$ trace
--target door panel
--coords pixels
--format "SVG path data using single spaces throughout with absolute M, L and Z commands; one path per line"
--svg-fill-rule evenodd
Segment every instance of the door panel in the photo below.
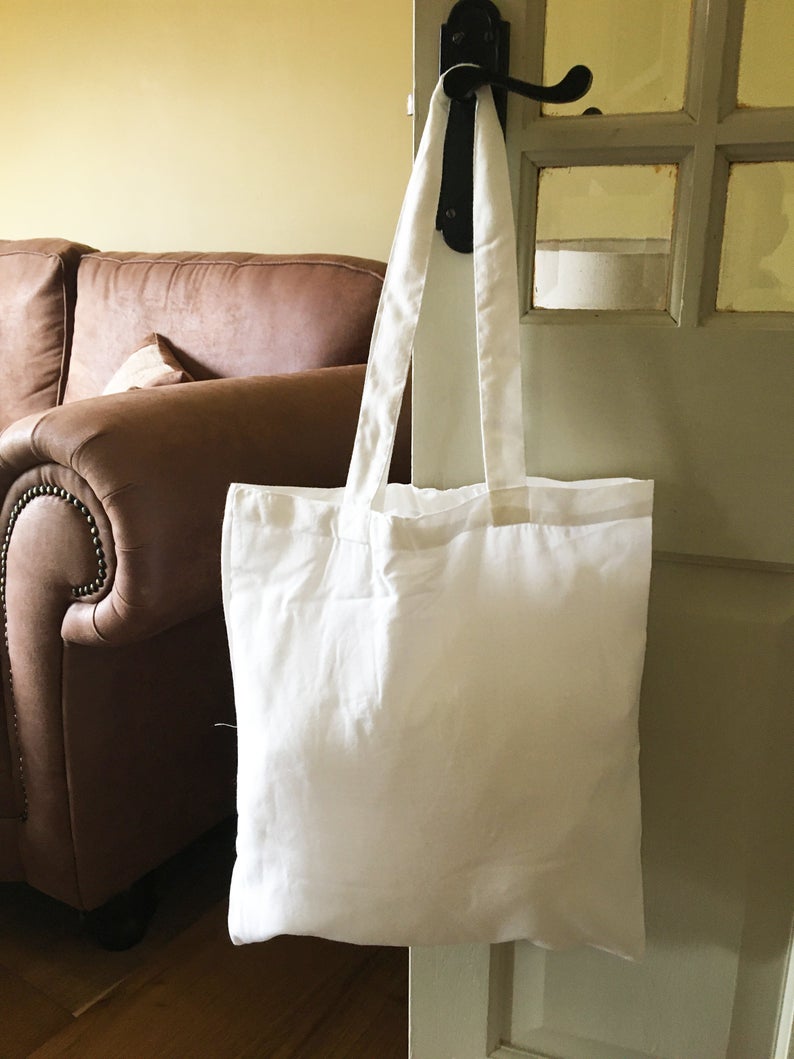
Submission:
M 694 0 L 690 18 L 666 20 L 660 54 L 690 54 L 683 110 L 634 103 L 634 113 L 619 115 L 638 88 L 611 71 L 604 116 L 581 117 L 591 97 L 574 106 L 574 116 L 544 115 L 528 101 L 510 98 L 508 136 L 525 314 L 521 327 L 529 472 L 565 479 L 625 475 L 655 479 L 654 545 L 648 648 L 640 708 L 644 872 L 649 950 L 637 965 L 589 949 L 549 954 L 527 943 L 412 950 L 411 1035 L 413 1059 L 483 1059 L 488 1055 L 600 1059 L 788 1059 L 794 1006 L 791 941 L 794 918 L 794 666 L 794 312 L 785 311 L 787 270 L 777 268 L 794 228 L 794 203 L 752 189 L 764 172 L 737 169 L 745 199 L 725 212 L 731 167 L 774 164 L 785 176 L 794 157 L 794 112 L 788 73 L 763 85 L 780 83 L 781 98 L 759 110 L 735 106 L 743 36 L 741 0 Z M 533 309 L 539 183 L 545 168 L 640 165 L 677 167 L 666 308 L 652 311 Z M 426 300 L 433 310 L 422 322 L 415 346 L 414 480 L 444 487 L 481 479 L 471 316 L 454 293 L 471 286 L 471 259 L 448 251 L 437 239 Z M 511 73 L 529 80 L 542 80 L 544 4 L 535 0 L 500 0 L 500 12 L 511 24 Z M 421 129 L 437 71 L 438 28 L 451 6 L 438 0 L 415 0 L 417 129 Z M 585 2 L 596 28 L 586 33 L 552 32 L 556 64 L 593 63 L 595 96 L 605 46 L 586 48 L 599 23 L 619 37 L 622 0 Z M 628 279 L 637 241 L 660 233 L 609 228 L 608 236 L 624 243 L 596 244 L 605 234 L 578 221 L 578 268 L 603 269 L 605 253 L 619 254 Z M 751 271 L 733 284 L 746 301 L 716 297 L 721 274 L 736 264 Z M 765 0 L 750 0 L 748 31 L 754 42 L 768 22 Z M 661 6 L 655 0 L 631 0 L 631 18 L 658 19 Z M 774 42 L 794 67 L 794 24 Z M 794 19 L 794 7 L 772 0 L 775 17 Z M 569 17 L 574 1 L 553 2 L 554 18 Z M 576 205 L 587 223 L 588 193 Z M 689 28 L 687 45 L 668 38 Z M 722 254 L 724 223 L 733 242 Z
M 568 1059 L 750 1059 L 765 1056 L 786 1059 L 786 1026 L 779 1023 L 792 926 L 791 881 L 794 876 L 794 824 L 790 756 L 794 740 L 792 649 L 794 642 L 794 581 L 775 573 L 678 562 L 656 562 L 652 581 L 648 650 L 642 700 L 643 856 L 648 947 L 644 961 L 634 964 L 589 949 L 549 954 L 527 943 L 491 947 L 462 946 L 432 953 L 442 963 L 429 983 L 425 979 L 428 950 L 412 950 L 413 1059 L 497 1055 L 559 1056 Z M 471 1026 L 459 1017 L 439 1018 L 442 997 L 464 1005 Z M 458 1052 L 462 1030 L 480 1049 Z M 418 1017 L 429 1006 L 435 1012 L 432 1022 Z
M 654 546 L 657 551 L 794 565 L 794 492 L 791 479 L 794 448 L 794 335 L 768 331 L 761 342 L 757 334 L 694 328 L 684 337 L 679 327 L 639 327 L 627 325 L 540 325 L 524 330 L 528 466 L 538 473 L 563 478 L 626 475 L 655 478 Z
M 794 876 L 790 836 L 794 834 L 789 761 L 774 746 L 793 746 L 791 670 L 794 584 L 773 574 L 660 561 L 654 571 L 641 721 L 643 793 L 643 859 L 647 909 L 648 953 L 636 966 L 595 951 L 541 954 L 530 945 L 516 945 L 516 960 L 529 963 L 513 976 L 512 1016 L 503 1038 L 530 1051 L 588 1059 L 602 1053 L 612 1059 L 629 1055 L 695 1059 L 772 1055 L 778 1013 L 779 985 L 789 943 L 791 912 L 783 879 Z M 741 974 L 776 972 L 778 988 L 753 991 L 736 1007 Z M 534 958 L 534 977 L 543 978 L 542 1004 L 532 995 L 527 1005 L 524 984 Z

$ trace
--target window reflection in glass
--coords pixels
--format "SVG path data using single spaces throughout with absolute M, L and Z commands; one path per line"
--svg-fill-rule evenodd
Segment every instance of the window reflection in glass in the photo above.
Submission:
M 794 161 L 734 163 L 730 170 L 716 309 L 722 311 L 794 311 Z
M 773 107 L 794 106 L 794 3 L 790 0 L 746 0 L 745 8 L 737 94 L 739 105 L 747 107 Z
M 680 111 L 684 105 L 691 18 L 691 0 L 564 0 L 547 0 L 544 54 L 544 82 L 558 82 L 572 65 L 582 63 L 592 70 L 594 78 L 590 92 L 576 104 L 544 104 L 543 113 L 550 115 L 581 114 L 586 107 L 595 107 L 605 114 L 617 114 Z
M 539 181 L 533 292 L 534 308 L 664 310 L 668 303 L 670 253 L 677 169 L 676 165 L 629 165 L 542 169 Z

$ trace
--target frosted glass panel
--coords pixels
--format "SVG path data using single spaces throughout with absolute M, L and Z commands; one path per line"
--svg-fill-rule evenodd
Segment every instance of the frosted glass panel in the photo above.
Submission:
M 730 170 L 717 302 L 719 311 L 794 311 L 794 161 L 735 163 Z
M 742 107 L 773 107 L 794 106 L 794 3 L 790 0 L 746 0 L 738 86 L 738 101 Z
M 692 0 L 597 0 L 547 0 L 544 60 L 544 83 L 557 83 L 572 65 L 582 63 L 592 69 L 594 80 L 590 92 L 576 104 L 548 104 L 543 107 L 544 114 L 580 114 L 588 107 L 595 107 L 605 114 L 680 111 L 684 106 Z
M 663 310 L 667 306 L 670 251 L 677 169 L 676 165 L 629 165 L 542 169 L 539 182 L 533 293 L 533 307 L 542 308 Z

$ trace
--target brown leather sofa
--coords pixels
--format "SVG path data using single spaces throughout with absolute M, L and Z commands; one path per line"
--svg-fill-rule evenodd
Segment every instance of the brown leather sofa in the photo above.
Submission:
M 235 739 L 234 712 L 220 593 L 219 543 L 225 494 L 230 481 L 327 486 L 343 484 L 352 443 L 367 351 L 384 269 L 381 263 L 329 256 L 102 253 L 58 239 L 0 243 L 0 540 L 2 544 L 2 693 L 0 731 L 0 880 L 21 880 L 83 911 L 105 906 L 166 859 L 234 811 Z M 150 331 L 165 337 L 194 382 L 101 396 L 108 379 Z M 392 476 L 408 480 L 408 430 L 402 426 Z

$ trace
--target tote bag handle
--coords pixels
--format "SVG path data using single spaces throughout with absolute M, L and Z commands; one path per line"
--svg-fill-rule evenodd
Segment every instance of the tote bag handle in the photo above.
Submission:
M 519 339 L 519 311 L 515 237 L 505 145 L 489 86 L 477 90 L 473 171 L 474 285 L 481 433 L 486 485 L 490 492 L 523 485 L 526 475 Z M 383 501 L 399 413 L 405 389 L 426 282 L 440 189 L 444 139 L 450 104 L 440 80 L 432 95 L 428 117 L 401 210 L 374 327 L 358 425 L 345 493 L 345 502 L 378 510 Z

